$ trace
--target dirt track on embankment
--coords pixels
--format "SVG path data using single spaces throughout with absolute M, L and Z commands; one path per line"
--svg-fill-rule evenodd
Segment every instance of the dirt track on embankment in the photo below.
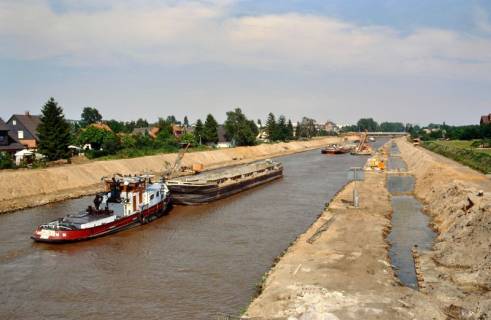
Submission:
M 250 305 L 244 318 L 259 319 L 307 319 L 311 320 L 362 319 L 446 319 L 445 315 L 439 308 L 435 300 L 420 292 L 400 285 L 394 275 L 388 255 L 388 244 L 385 238 L 391 227 L 391 217 L 392 211 L 390 197 L 386 187 L 386 173 L 374 172 L 366 172 L 365 181 L 357 183 L 360 194 L 360 208 L 353 208 L 348 204 L 352 198 L 353 183 L 346 186 L 333 200 L 317 221 L 303 234 L 299 237 L 267 275 L 262 292 Z
M 138 158 L 104 161 L 94 161 L 89 163 L 69 165 L 44 169 L 26 170 L 4 170 L 0 172 L 0 213 L 86 195 L 93 194 L 102 188 L 100 181 L 101 177 L 111 175 L 115 173 L 126 174 L 132 174 L 148 172 L 161 172 L 167 166 L 174 163 L 177 154 L 163 154 Z M 322 147 L 330 143 L 337 143 L 342 140 L 336 136 L 306 141 L 297 141 L 288 143 L 266 144 L 250 147 L 241 147 L 208 151 L 188 153 L 184 156 L 181 165 L 190 166 L 194 163 L 202 163 L 206 169 L 210 169 L 305 151 Z
M 402 157 L 407 163 L 409 172 L 416 177 L 415 196 L 423 202 L 425 210 L 432 219 L 433 226 L 439 233 L 432 250 L 425 252 L 416 249 L 417 268 L 421 290 L 439 301 L 440 306 L 449 315 L 449 319 L 491 319 L 491 181 L 483 174 L 420 147 L 415 147 L 403 139 L 396 139 Z

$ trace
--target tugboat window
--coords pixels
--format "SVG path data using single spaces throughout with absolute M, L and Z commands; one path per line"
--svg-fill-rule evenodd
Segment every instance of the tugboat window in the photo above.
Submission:
M 150 200 L 153 200 L 154 199 L 154 195 L 151 195 L 150 198 Z

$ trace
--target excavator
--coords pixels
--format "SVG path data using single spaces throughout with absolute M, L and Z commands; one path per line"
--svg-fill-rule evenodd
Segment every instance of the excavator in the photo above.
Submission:
M 372 153 L 372 149 L 370 145 L 367 142 L 368 134 L 366 129 L 361 135 L 360 141 L 358 145 L 355 149 L 355 150 L 350 153 L 353 155 L 371 155 Z

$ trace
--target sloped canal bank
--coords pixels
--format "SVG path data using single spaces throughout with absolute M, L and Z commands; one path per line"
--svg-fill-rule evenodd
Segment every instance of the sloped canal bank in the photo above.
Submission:
M 91 198 L 81 198 L 0 216 L 0 281 L 4 289 L 0 292 L 0 315 L 2 319 L 37 319 L 41 318 L 90 319 L 124 318 L 129 319 L 211 319 L 219 312 L 237 314 L 248 304 L 255 291 L 255 286 L 277 256 L 316 219 L 320 210 L 346 182 L 348 167 L 363 165 L 367 158 L 346 155 L 331 157 L 321 155 L 318 150 L 278 158 L 285 166 L 285 175 L 283 179 L 212 204 L 195 207 L 175 207 L 170 214 L 150 224 L 113 235 L 81 243 L 62 245 L 34 244 L 28 237 L 36 225 L 86 207 Z

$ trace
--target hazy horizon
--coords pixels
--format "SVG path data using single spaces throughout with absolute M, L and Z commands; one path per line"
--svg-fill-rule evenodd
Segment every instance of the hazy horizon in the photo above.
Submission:
M 452 125 L 477 124 L 480 116 L 491 112 L 491 2 L 465 0 L 403 2 L 391 0 L 360 1 L 230 0 L 187 1 L 90 0 L 86 1 L 5 0 L 0 3 L 0 94 L 2 98 L 0 117 L 6 120 L 14 113 L 30 112 L 36 115 L 51 95 L 61 104 L 68 119 L 78 119 L 83 107 L 96 107 L 106 119 L 129 120 L 144 118 L 151 122 L 168 115 L 175 115 L 180 121 L 186 114 L 192 122 L 211 113 L 222 123 L 226 112 L 239 106 L 249 118 L 265 120 L 269 111 L 297 121 L 304 115 L 322 122 L 329 120 L 342 124 L 351 124 L 363 117 L 373 117 L 377 122 L 390 121 L 423 124 L 445 122 Z

